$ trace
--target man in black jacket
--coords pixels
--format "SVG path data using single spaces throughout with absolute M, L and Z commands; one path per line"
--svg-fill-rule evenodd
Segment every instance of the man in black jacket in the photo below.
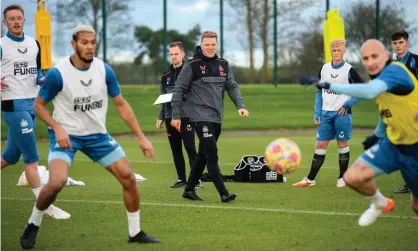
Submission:
M 391 34 L 391 41 L 392 47 L 396 54 L 396 60 L 403 63 L 418 79 L 418 56 L 410 52 L 409 49 L 410 46 L 409 35 L 406 31 L 399 31 Z M 397 193 L 409 193 L 410 191 L 406 184 L 393 192 Z
M 211 175 L 222 202 L 229 202 L 235 199 L 236 195 L 228 192 L 222 179 L 218 163 L 218 156 L 217 141 L 221 132 L 221 124 L 223 120 L 223 100 L 225 89 L 233 102 L 234 102 L 240 116 L 244 117 L 248 117 L 248 112 L 245 108 L 240 91 L 228 62 L 224 59 L 218 57 L 216 53 L 217 47 L 217 33 L 208 31 L 203 33 L 201 37 L 201 44 L 202 56 L 192 60 L 188 64 L 184 66 L 176 82 L 171 103 L 172 107 L 172 118 L 171 125 L 180 131 L 181 125 L 181 109 L 183 102 L 183 96 L 187 93 L 187 99 L 190 104 L 188 111 L 194 128 L 199 139 L 199 147 L 198 154 L 191 169 L 191 173 L 182 197 L 192 200 L 204 200 L 195 193 L 194 188 L 202 174 L 206 163 L 208 171 Z
M 172 112 L 171 105 L 170 103 L 161 104 L 161 110 L 156 125 L 157 128 L 162 128 L 163 122 L 165 122 L 166 130 L 172 153 L 177 174 L 177 182 L 170 186 L 170 188 L 184 188 L 186 185 L 186 175 L 185 160 L 183 154 L 182 141 L 187 152 L 190 166 L 190 168 L 197 154 L 195 144 L 195 134 L 190 122 L 189 116 L 187 112 L 187 104 L 183 105 L 183 109 L 181 109 L 181 130 L 179 131 L 170 125 Z M 160 93 L 165 94 L 172 93 L 175 85 L 175 82 L 183 67 L 184 63 L 183 59 L 185 55 L 183 46 L 181 42 L 174 42 L 169 45 L 169 53 L 172 63 L 167 72 L 164 73 L 161 78 L 161 84 Z M 200 181 L 196 188 L 202 188 Z

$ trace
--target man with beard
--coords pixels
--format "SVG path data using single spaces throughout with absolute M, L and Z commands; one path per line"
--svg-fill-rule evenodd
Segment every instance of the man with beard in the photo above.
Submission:
M 24 231 L 20 239 L 21 246 L 26 249 L 34 248 L 37 233 L 41 224 L 44 212 L 55 199 L 66 183 L 69 169 L 77 151 L 81 151 L 94 161 L 99 163 L 111 173 L 119 181 L 123 188 L 123 193 L 127 214 L 129 230 L 128 242 L 139 243 L 159 243 L 160 241 L 145 234 L 140 227 L 139 193 L 134 174 L 129 167 L 127 159 L 123 150 L 116 140 L 107 132 L 106 123 L 106 115 L 108 108 L 108 96 L 110 96 L 120 117 L 127 123 L 137 138 L 141 150 L 146 157 L 154 158 L 154 148 L 152 144 L 143 133 L 129 104 L 122 95 L 120 87 L 112 68 L 93 55 L 97 45 L 95 30 L 88 26 L 81 25 L 74 29 L 71 43 L 75 53 L 48 71 L 43 84 L 35 101 L 35 110 L 38 116 L 49 126 L 50 150 L 48 159 L 50 175 L 49 182 L 43 187 Z M 49 101 L 53 102 L 54 108 L 52 117 L 46 105 Z

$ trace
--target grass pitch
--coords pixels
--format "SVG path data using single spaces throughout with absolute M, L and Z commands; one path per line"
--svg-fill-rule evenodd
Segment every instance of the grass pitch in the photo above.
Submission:
M 128 232 L 126 215 L 122 199 L 122 189 L 115 179 L 98 165 L 93 163 L 79 152 L 70 171 L 70 177 L 86 182 L 86 187 L 65 187 L 55 204 L 73 215 L 71 219 L 62 221 L 45 218 L 39 232 L 35 250 L 254 250 L 416 250 L 418 222 L 410 207 L 410 195 L 391 193 L 403 183 L 400 173 L 379 177 L 376 181 L 382 192 L 393 198 L 397 204 L 395 210 L 381 218 L 371 226 L 362 228 L 357 225 L 358 216 L 368 207 L 368 200 L 347 188 L 336 188 L 338 172 L 338 153 L 335 142 L 330 144 L 325 163 L 317 178 L 317 186 L 308 188 L 294 188 L 290 185 L 308 174 L 315 138 L 315 132 L 295 135 L 278 134 L 261 136 L 221 136 L 219 144 L 221 169 L 224 174 L 232 174 L 234 166 L 244 154 L 263 154 L 266 145 L 275 138 L 287 136 L 296 141 L 303 153 L 302 166 L 288 177 L 287 183 L 269 184 L 227 183 L 227 188 L 238 195 L 237 200 L 229 204 L 222 204 L 212 183 L 204 183 L 204 189 L 197 191 L 206 201 L 194 202 L 181 198 L 182 190 L 167 188 L 177 180 L 167 139 L 163 137 L 157 137 L 152 140 L 156 148 L 156 161 L 152 163 L 142 157 L 135 141 L 129 140 L 119 140 L 131 161 L 131 169 L 149 179 L 141 184 L 141 227 L 149 234 L 163 240 L 161 245 L 140 245 L 127 243 Z M 29 188 L 15 187 L 22 170 L 22 162 L 2 170 L 1 183 L 2 194 L 1 227 L 1 250 L 20 250 L 19 237 L 33 208 L 34 198 Z M 366 135 L 355 133 L 350 145 L 352 163 L 362 151 L 360 144 Z M 45 165 L 48 145 L 40 142 L 41 164 Z
M 315 94 L 316 88 L 306 89 L 298 85 L 280 85 L 276 88 L 271 85 L 242 85 L 240 86 L 244 101 L 250 113 L 248 118 L 242 119 L 238 114 L 234 105 L 227 95 L 225 95 L 225 102 L 223 130 L 271 130 L 285 128 L 285 129 L 314 128 L 313 122 L 313 118 Z M 148 133 L 162 133 L 164 130 L 155 129 L 155 125 L 160 109 L 160 105 L 152 105 L 159 94 L 159 86 L 155 85 L 136 85 L 130 86 L 122 85 L 122 94 L 128 100 L 141 124 L 142 129 Z M 353 126 L 359 128 L 371 128 L 376 126 L 378 115 L 376 106 L 371 100 L 363 100 L 353 108 Z M 114 135 L 130 133 L 130 130 L 119 117 L 114 108 L 113 104 L 110 101 L 107 119 L 108 130 Z M 38 138 L 48 138 L 47 127 L 40 119 L 37 119 L 35 132 Z M 2 139 L 6 139 L 8 127 L 2 119 L 1 130 Z

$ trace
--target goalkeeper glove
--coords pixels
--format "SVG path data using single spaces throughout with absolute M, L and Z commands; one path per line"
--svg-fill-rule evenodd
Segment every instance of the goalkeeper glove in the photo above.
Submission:
M 329 89 L 330 87 L 330 83 L 326 82 L 327 81 L 322 81 L 318 78 L 307 76 L 301 76 L 300 79 L 300 84 L 303 85 L 307 86 L 311 85 L 315 85 L 320 89 Z
M 381 139 L 375 135 L 374 133 L 373 135 L 366 137 L 366 138 L 362 143 L 362 144 L 364 148 L 364 150 L 366 150 L 373 146 L 375 144 Z

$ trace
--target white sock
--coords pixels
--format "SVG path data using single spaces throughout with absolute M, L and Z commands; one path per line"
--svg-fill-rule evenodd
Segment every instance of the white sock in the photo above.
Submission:
M 33 208 L 32 214 L 28 222 L 28 223 L 32 223 L 37 226 L 40 226 L 42 222 L 43 214 L 44 216 L 45 211 L 42 211 L 36 208 L 36 203 Z
M 371 202 L 373 204 L 378 208 L 382 208 L 386 207 L 387 203 L 387 200 L 385 196 L 377 189 L 376 192 L 376 194 L 368 198 Z
M 36 198 L 37 199 L 42 188 L 42 186 L 38 188 L 32 188 L 32 192 L 33 192 Z
M 135 212 L 127 212 L 128 222 L 129 229 L 129 233 L 130 237 L 134 237 L 135 236 L 141 231 L 140 226 L 140 210 L 139 210 Z

